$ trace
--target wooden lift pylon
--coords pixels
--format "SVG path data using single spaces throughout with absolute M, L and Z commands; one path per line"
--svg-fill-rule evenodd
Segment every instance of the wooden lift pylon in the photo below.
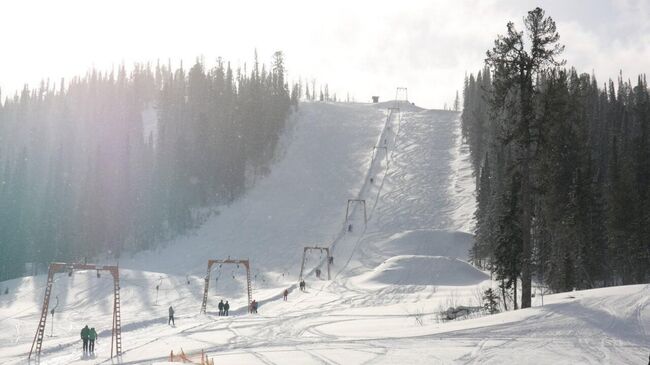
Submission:
M 327 255 L 327 260 L 326 258 L 327 266 L 327 270 L 328 280 L 331 280 L 330 265 L 331 260 L 330 249 L 329 247 L 312 246 L 310 247 L 304 247 L 302 260 L 300 274 L 299 276 L 301 281 L 303 278 L 304 269 L 306 257 L 307 252 L 313 250 L 320 250 L 321 252 L 325 251 Z
M 404 101 L 408 102 L 408 88 L 406 87 L 398 87 L 397 86 L 396 91 L 395 102 L 396 100 L 398 107 L 400 101 Z M 400 94 L 401 92 L 404 96 L 404 99 L 399 99 Z
M 103 266 L 91 264 L 69 263 L 51 263 L 49 267 L 47 281 L 42 308 L 42 312 L 34 339 L 27 359 L 31 359 L 32 355 L 40 357 L 48 312 L 53 283 L 55 274 L 66 271 L 71 275 L 73 271 L 86 270 L 96 270 L 99 276 L 100 271 L 109 271 L 113 277 L 114 287 L 113 316 L 111 346 L 111 358 L 115 356 L 121 356 L 122 352 L 121 339 L 121 323 L 120 300 L 119 270 L 118 266 Z
M 349 217 L 350 204 L 353 203 L 360 203 L 363 205 L 364 213 L 364 224 L 367 224 L 367 217 L 366 204 L 366 200 L 364 199 L 348 199 L 347 202 L 346 211 L 346 215 L 345 220 L 347 224 Z
M 203 299 L 200 313 L 206 313 L 207 307 L 208 293 L 212 266 L 216 264 L 227 264 L 242 265 L 246 268 L 247 280 L 248 309 L 248 312 L 251 313 L 252 293 L 252 289 L 250 271 L 250 263 L 248 259 L 229 259 L 223 260 L 211 259 L 208 260 L 207 271 L 205 278 L 205 282 Z

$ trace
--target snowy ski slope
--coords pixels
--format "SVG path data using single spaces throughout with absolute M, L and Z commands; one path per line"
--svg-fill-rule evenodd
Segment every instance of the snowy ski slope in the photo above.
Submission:
M 356 104 L 304 103 L 293 117 L 283 141 L 283 150 L 267 177 L 258 182 L 246 196 L 221 210 L 197 231 L 152 252 L 121 260 L 124 364 L 163 363 L 171 350 L 197 354 L 203 349 L 220 364 L 418 364 L 590 363 L 615 364 L 644 364 L 649 353 L 650 287 L 642 285 L 610 288 L 545 296 L 542 308 L 539 295 L 535 299 L 536 308 L 453 322 L 440 322 L 438 313 L 452 305 L 479 306 L 480 292 L 491 285 L 490 277 L 465 262 L 471 242 L 471 218 L 474 207 L 473 178 L 466 148 L 461 142 L 458 113 L 421 109 L 401 102 L 401 113 L 387 113 L 393 102 L 376 105 Z M 78 272 L 72 276 L 58 275 L 54 286 L 52 307 L 59 298 L 52 334 L 49 317 L 41 364 L 109 363 L 112 283 L 107 274 L 98 279 L 93 272 Z M 9 287 L 9 295 L 0 295 L 0 364 L 25 364 L 40 312 L 45 278 L 39 275 L 0 283 L 0 290 Z M 258 315 L 245 314 L 245 274 L 242 268 L 226 267 L 213 269 L 207 316 L 199 314 L 207 258 L 249 258 L 252 262 L 254 296 L 261 304 Z M 307 258 L 307 292 L 296 290 L 303 246 L 317 244 L 333 247 L 333 281 L 318 280 L 312 272 L 326 259 L 316 253 Z M 97 358 L 82 359 L 78 334 L 84 324 L 98 328 Z M 232 302 L 231 317 L 216 317 L 216 303 L 223 298 Z M 353 205 L 346 222 L 345 211 L 347 199 L 366 199 L 367 225 L 361 205 Z M 167 307 L 173 304 L 177 315 L 175 328 L 167 325 Z M 282 301 L 281 291 L 290 287 L 289 301 Z

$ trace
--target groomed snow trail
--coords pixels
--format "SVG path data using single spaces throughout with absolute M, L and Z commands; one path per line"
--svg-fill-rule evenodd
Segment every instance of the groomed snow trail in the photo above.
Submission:
M 471 243 L 471 218 L 474 207 L 473 180 L 466 146 L 461 143 L 458 112 L 424 110 L 401 102 L 400 113 L 387 114 L 387 108 L 395 105 L 304 103 L 292 120 L 283 142 L 284 149 L 268 175 L 229 207 L 224 207 L 199 230 L 156 251 L 142 253 L 121 262 L 124 353 L 122 364 L 147 364 L 165 361 L 170 350 L 196 353 L 203 349 L 218 363 L 247 364 L 425 364 L 646 363 L 648 352 L 650 287 L 639 285 L 544 296 L 545 306 L 455 322 L 439 322 L 437 313 L 453 305 L 478 305 L 480 291 L 492 284 L 488 276 L 464 262 Z M 111 279 L 90 272 L 57 276 L 53 294 L 61 300 L 54 322 L 54 337 L 45 337 L 42 364 L 110 363 Z M 0 288 L 9 287 L 9 295 L 0 295 L 0 363 L 24 364 L 37 325 L 45 278 L 41 276 L 0 283 Z M 258 315 L 245 314 L 244 270 L 231 267 L 214 270 L 207 315 L 199 315 L 206 259 L 227 257 L 252 259 L 255 298 L 262 304 Z M 334 254 L 333 281 L 316 280 L 312 271 L 326 259 L 316 254 L 307 260 L 307 292 L 295 290 L 303 245 L 332 245 Z M 85 323 L 100 329 L 96 359 L 81 359 L 78 332 Z M 360 206 L 354 206 L 346 223 L 345 206 L 348 199 L 366 199 L 369 220 L 366 226 Z M 216 317 L 216 304 L 222 297 L 232 302 L 231 317 Z M 166 325 L 167 306 L 176 308 L 176 327 Z M 288 302 L 282 300 L 281 291 L 292 287 Z

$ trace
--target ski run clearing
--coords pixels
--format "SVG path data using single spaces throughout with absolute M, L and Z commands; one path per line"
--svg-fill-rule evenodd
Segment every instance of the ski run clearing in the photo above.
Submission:
M 151 252 L 144 252 L 120 261 L 123 364 L 164 364 L 172 351 L 197 355 L 203 350 L 217 364 L 646 364 L 650 353 L 650 285 L 638 285 L 547 295 L 536 295 L 531 309 L 446 321 L 442 312 L 453 306 L 480 307 L 482 290 L 496 286 L 488 274 L 467 263 L 474 206 L 474 183 L 467 148 L 462 142 L 458 112 L 420 109 L 402 101 L 400 112 L 387 110 L 395 103 L 376 104 L 303 103 L 291 119 L 282 144 L 282 151 L 267 177 L 260 179 L 248 193 L 230 206 L 220 207 L 200 229 Z M 110 276 L 88 271 L 56 275 L 50 308 L 56 307 L 54 318 L 48 317 L 41 364 L 117 364 L 110 357 L 113 282 Z M 40 315 L 46 275 L 0 282 L 0 364 L 24 364 L 29 352 Z M 211 277 L 207 314 L 200 314 L 207 259 L 250 258 L 254 299 L 260 303 L 258 315 L 246 313 L 246 275 L 243 267 L 215 265 Z M 297 289 L 303 246 L 330 246 L 334 259 L 331 282 L 326 280 L 325 255 L 312 250 L 305 263 L 306 292 Z M 82 358 L 79 331 L 86 324 L 99 330 L 95 358 Z M 217 303 L 222 299 L 231 301 L 230 317 L 217 316 Z M 176 326 L 167 325 L 167 310 L 171 304 L 176 312 Z M 347 199 L 365 199 L 365 205 L 352 201 L 346 221 Z M 314 273 L 319 264 L 324 273 L 319 280 Z M 288 302 L 282 300 L 282 291 L 289 287 Z M 99 259 L 98 264 L 116 264 Z

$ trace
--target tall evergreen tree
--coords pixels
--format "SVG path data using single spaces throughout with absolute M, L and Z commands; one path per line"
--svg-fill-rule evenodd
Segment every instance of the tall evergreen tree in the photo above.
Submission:
M 512 134 L 508 143 L 514 143 L 517 149 L 516 164 L 520 175 L 520 189 L 522 256 L 521 269 L 522 291 L 522 308 L 530 307 L 532 278 L 531 254 L 532 250 L 531 233 L 533 192 L 531 188 L 531 165 L 534 160 L 535 145 L 537 141 L 539 129 L 536 123 L 534 109 L 535 80 L 545 68 L 560 65 L 564 62 L 555 59 L 565 48 L 558 44 L 559 36 L 555 23 L 550 17 L 546 17 L 544 11 L 539 7 L 528 13 L 524 21 L 529 46 L 528 50 L 524 41 L 524 33 L 516 30 L 512 22 L 508 23 L 506 35 L 498 37 L 492 50 L 488 51 L 486 63 L 494 69 L 495 97 L 492 102 L 493 108 L 498 109 L 509 107 L 506 103 L 507 95 L 516 94 L 517 116 L 508 122 L 513 123 Z

